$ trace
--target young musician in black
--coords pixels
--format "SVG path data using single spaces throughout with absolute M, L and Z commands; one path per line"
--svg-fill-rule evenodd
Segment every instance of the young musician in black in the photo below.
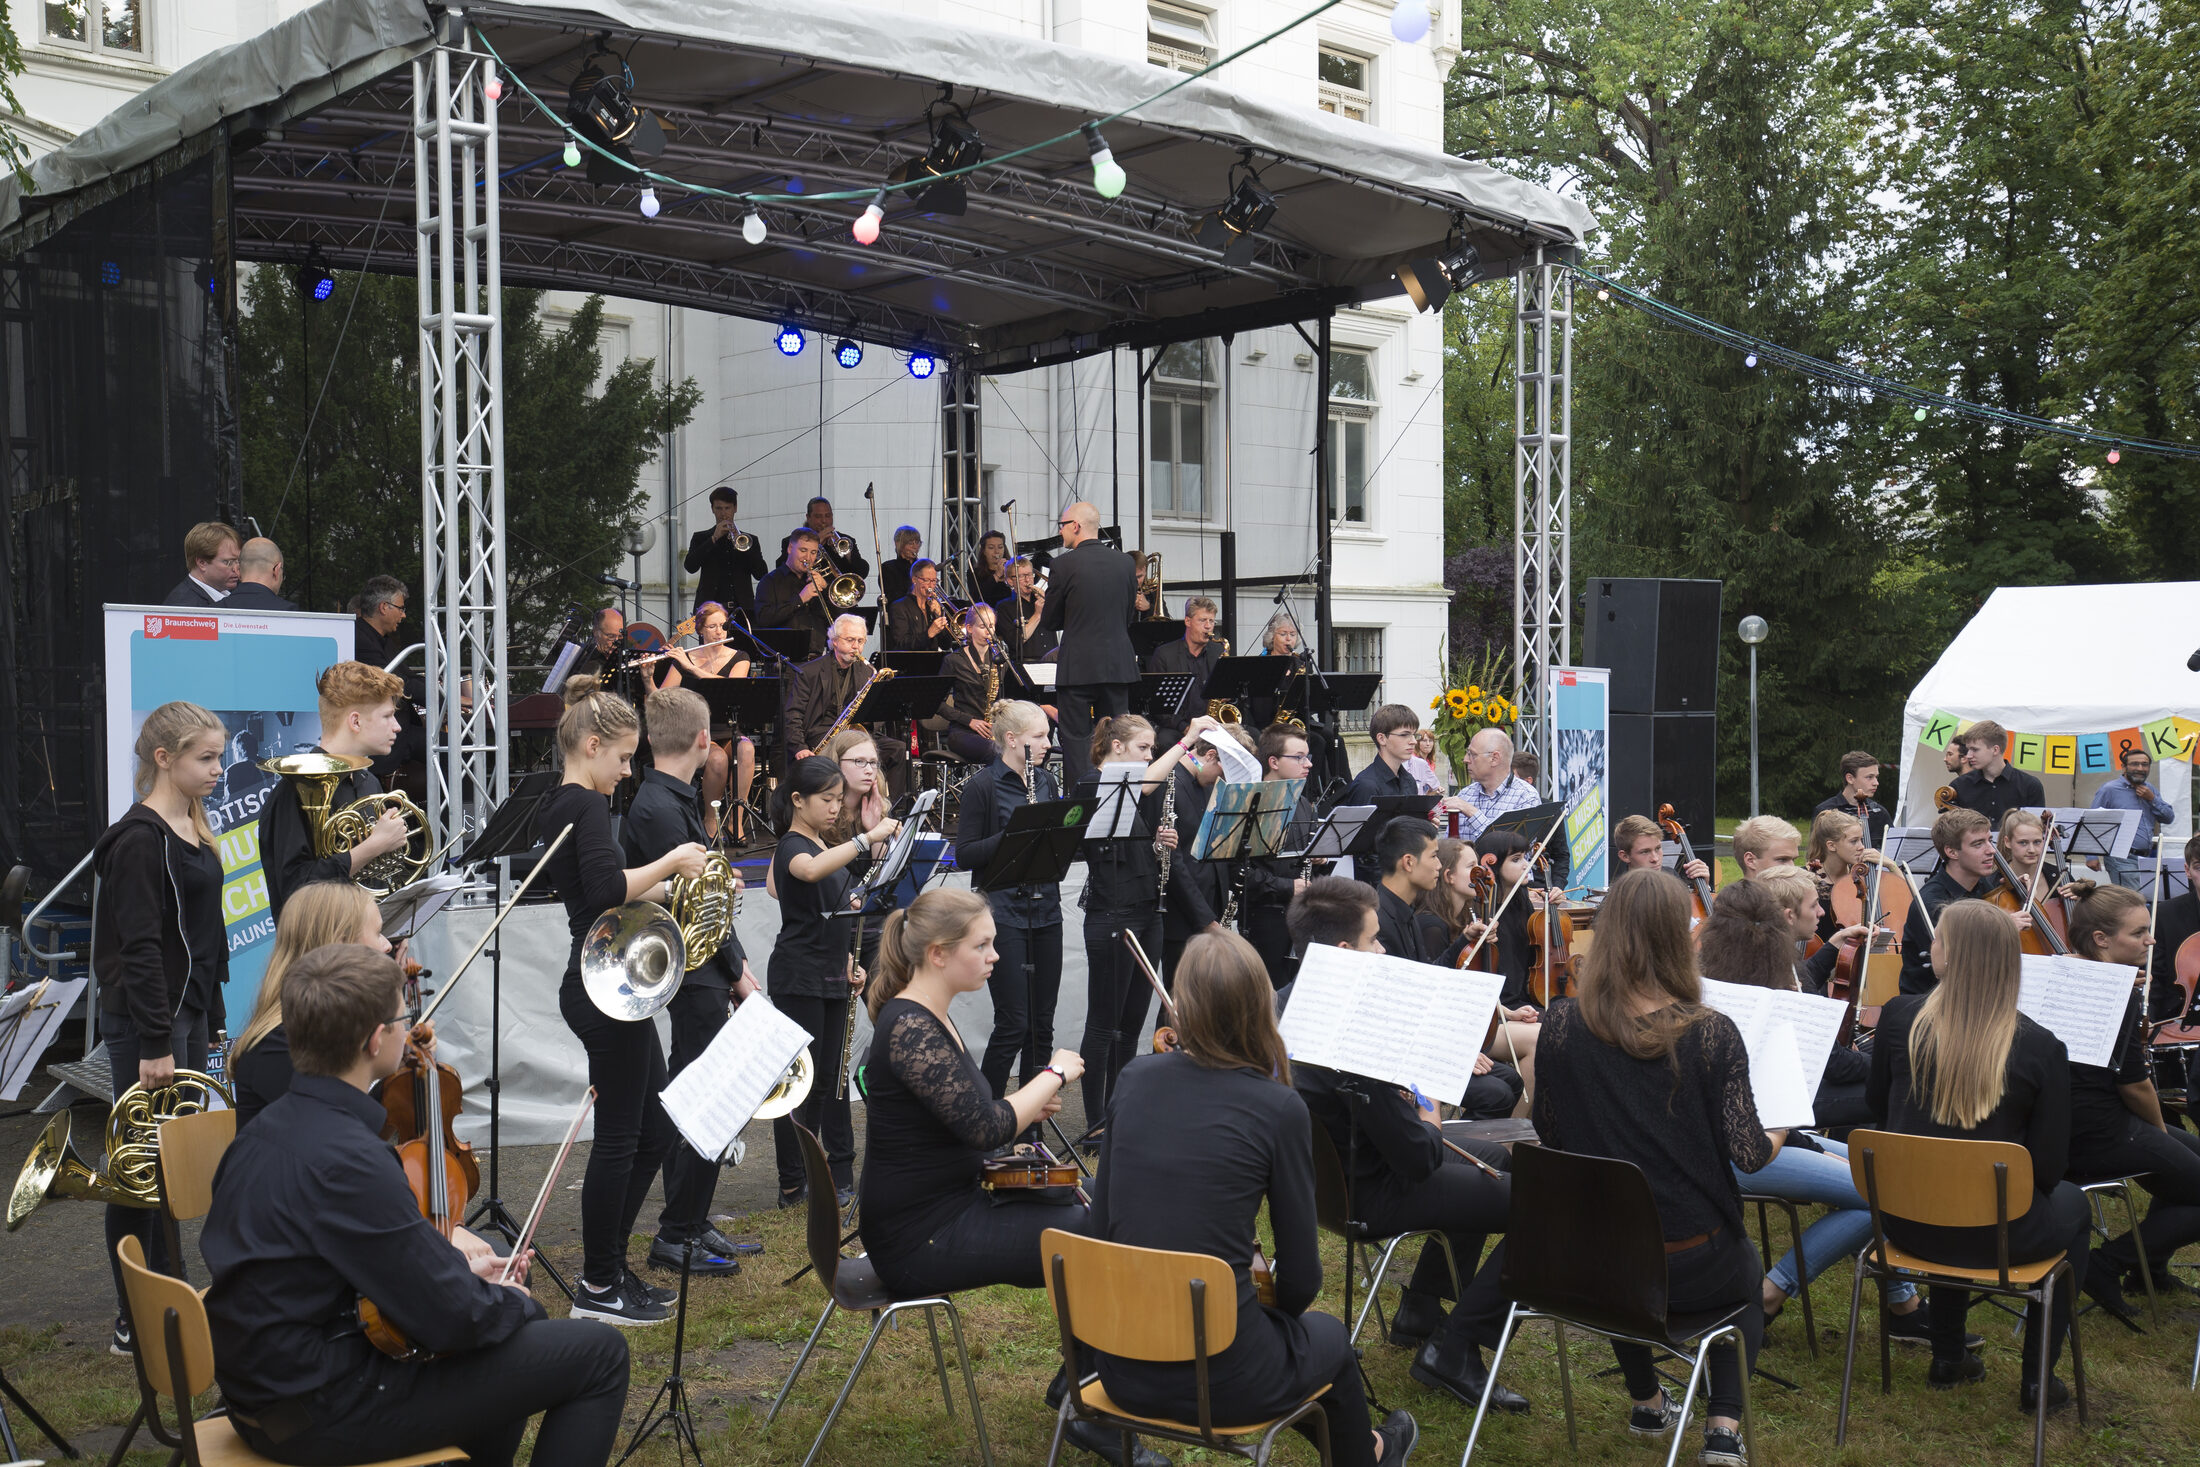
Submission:
M 1881 847 L 1890 819 L 1889 812 L 1873 798 L 1880 783 L 1880 764 L 1876 756 L 1864 751 L 1853 751 L 1843 755 L 1839 763 L 1842 790 L 1814 807 L 1814 814 L 1835 810 L 1855 818 L 1866 827 L 1865 842 L 1875 851 Z
M 1220 919 L 1227 909 L 1236 861 L 1195 859 L 1190 853 L 1206 813 L 1212 791 L 1224 776 L 1221 762 L 1210 746 L 1216 739 L 1229 736 L 1231 726 L 1224 725 L 1196 740 L 1172 773 L 1180 843 L 1171 860 L 1171 895 L 1163 923 L 1161 971 L 1171 973 L 1186 944 L 1202 932 L 1224 930 Z
M 394 950 L 383 933 L 379 909 L 373 898 L 353 882 L 314 882 L 299 890 L 279 923 L 250 1017 L 232 1044 L 226 1069 L 241 1130 L 288 1090 L 295 1076 L 280 1004 L 281 978 L 304 955 L 326 945 L 353 943 L 385 956 Z
M 977 565 L 972 570 L 971 589 L 980 604 L 993 604 L 1009 595 L 1008 568 L 1012 558 L 1005 534 L 999 530 L 988 531 L 980 540 Z
M 1929 993 L 1935 985 L 1933 927 L 1952 903 L 1969 898 L 1983 898 L 2001 883 L 1995 861 L 1995 833 L 1987 817 L 1971 809 L 1957 808 L 1942 812 L 1932 825 L 1932 838 L 1942 864 L 1919 884 L 1902 932 L 1903 962 L 1899 985 L 1901 993 L 1915 995 Z M 2029 924 L 2029 917 L 2019 914 L 2019 926 Z
M 1059 885 L 1051 881 L 986 892 L 995 925 L 999 958 L 987 982 L 995 1022 L 979 1069 L 995 1095 L 1006 1097 L 1012 1068 L 1026 1084 L 1039 1074 L 1053 1045 L 1054 1017 L 1062 973 L 1063 927 Z M 982 878 L 994 862 L 1004 832 L 1019 806 L 1060 798 L 1058 783 L 1043 762 L 1049 746 L 1049 724 L 1043 712 L 1030 702 L 1006 701 L 995 705 L 991 722 L 999 755 L 963 786 L 957 827 L 956 866 Z
M 861 968 L 852 962 L 856 919 L 833 920 L 835 914 L 847 912 L 854 883 L 849 868 L 898 831 L 900 823 L 889 818 L 836 842 L 829 833 L 841 819 L 845 783 L 839 763 L 818 755 L 795 763 L 775 796 L 775 816 L 784 832 L 773 859 L 768 884 L 779 905 L 781 925 L 768 965 L 767 986 L 774 1006 L 809 1032 L 816 1079 L 809 1096 L 793 1114 L 773 1123 L 781 1208 L 801 1205 L 807 1196 L 806 1166 L 792 1124 L 800 1123 L 820 1137 L 832 1165 L 836 1190 L 847 1194 L 853 1186 L 853 1131 L 848 1099 L 835 1096 L 850 1006 L 865 980 Z
M 135 741 L 136 799 L 95 844 L 91 966 L 98 981 L 99 1023 L 115 1097 L 140 1084 L 152 1090 L 171 1084 L 178 1068 L 205 1072 L 210 1033 L 226 1026 L 223 993 L 228 974 L 228 941 L 222 901 L 223 871 L 204 803 L 221 779 L 228 731 L 216 713 L 180 700 L 160 705 L 147 715 Z M 109 1204 L 105 1209 L 105 1240 L 120 1306 L 111 1349 L 129 1355 L 134 1344 L 114 1248 L 124 1237 L 138 1237 L 151 1267 L 181 1276 L 182 1260 L 168 1258 L 164 1233 L 151 1211 Z
M 343 1467 L 458 1445 L 479 1467 L 510 1467 L 531 1416 L 543 1413 L 531 1458 L 536 1467 L 603 1467 L 618 1431 L 628 1385 L 628 1350 L 616 1330 L 582 1320 L 549 1320 L 525 1289 L 526 1255 L 512 1284 L 501 1283 L 507 1261 L 483 1248 L 446 1241 L 421 1214 L 393 1150 L 380 1137 L 384 1108 L 366 1093 L 401 1064 L 407 1032 L 400 967 L 363 946 L 326 946 L 302 957 L 283 977 L 282 1009 L 297 1074 L 290 1089 L 230 1146 L 216 1175 L 201 1245 L 213 1281 L 205 1299 L 218 1384 L 240 1438 L 257 1454 L 298 1467 Z M 403 1360 L 381 1355 L 360 1331 L 356 1307 L 364 1297 L 422 1353 Z
M 655 762 L 640 778 L 621 829 L 626 858 L 633 867 L 644 867 L 677 850 L 705 842 L 694 782 L 710 749 L 709 706 L 698 694 L 675 687 L 652 694 L 646 708 Z M 674 1270 L 683 1266 L 684 1244 L 694 1242 L 691 1271 L 704 1277 L 737 1273 L 739 1245 L 710 1224 L 709 1210 L 719 1171 L 717 1158 L 700 1156 L 680 1138 L 673 1139 L 664 1163 L 664 1204 L 649 1252 L 651 1263 Z M 666 1073 L 668 1080 L 701 1055 L 727 1021 L 732 1007 L 757 990 L 738 933 L 729 928 L 725 941 L 709 959 L 688 971 L 668 1006 L 672 1048 Z
M 950 699 L 939 711 L 949 724 L 944 737 L 949 751 L 968 764 L 987 764 L 993 759 L 995 741 L 990 712 L 1005 681 L 1005 655 L 995 639 L 995 615 L 992 608 L 981 603 L 970 606 L 961 618 L 966 635 L 963 645 L 944 654 L 943 670 L 953 682 Z
M 1245 863 L 1240 928 L 1267 965 L 1273 983 L 1280 987 L 1292 979 L 1292 943 L 1286 918 L 1292 897 L 1305 888 L 1309 863 L 1279 858 L 1254 859 Z M 1312 762 L 1305 733 L 1285 725 L 1272 725 L 1261 732 L 1257 751 L 1265 781 L 1308 780 Z M 1310 781 L 1301 793 L 1285 827 L 1285 848 L 1303 848 L 1313 836 L 1320 820 Z
M 1379 1429 L 1372 1426 L 1357 1363 L 1342 1320 L 1310 1310 L 1322 1282 L 1307 1104 L 1292 1087 L 1293 1068 L 1275 1026 L 1272 988 L 1258 955 L 1241 937 L 1203 934 L 1189 945 L 1175 980 L 1179 1051 L 1143 1058 L 1124 1072 L 1113 1103 L 1093 1197 L 1092 1230 L 1097 1237 L 1134 1247 L 1205 1254 L 1227 1261 L 1236 1277 L 1237 1337 L 1208 1360 L 1208 1393 L 1215 1422 L 1255 1422 L 1284 1414 L 1321 1388 L 1333 1461 L 1341 1467 L 1404 1462 L 1417 1442 L 1417 1426 L 1409 1412 L 1393 1410 Z M 1198 1408 L 1194 1370 L 1189 1362 L 1151 1362 L 1100 1355 L 1097 1372 L 1110 1397 L 1128 1411 L 1191 1421 Z M 1265 1200 L 1275 1241 L 1275 1306 L 1260 1306 L 1248 1269 L 1258 1214 Z
M 2037 776 L 2008 764 L 2005 758 L 2008 736 L 2004 727 L 1990 720 L 1982 720 L 1965 729 L 1956 739 L 1962 745 L 1965 771 L 1953 781 L 1956 807 L 1977 811 L 1996 827 L 2011 808 L 2040 808 L 2046 803 L 2041 782 Z
M 568 679 L 557 736 L 564 763 L 564 781 L 537 811 L 535 833 L 546 844 L 570 823 L 573 832 L 545 863 L 544 876 L 564 900 L 572 946 L 559 991 L 559 1012 L 587 1053 L 589 1083 L 597 1090 L 593 1139 L 582 1187 L 583 1271 L 572 1305 L 573 1316 L 623 1325 L 657 1324 L 671 1317 L 665 1293 L 645 1285 L 626 1265 L 626 1246 L 652 1183 L 674 1141 L 673 1128 L 658 1099 L 668 1077 L 654 1019 L 616 1020 L 597 1007 L 581 984 L 581 952 L 588 933 L 601 914 L 633 900 L 662 901 L 668 878 L 701 874 L 705 852 L 699 843 L 678 844 L 647 864 L 629 867 L 612 825 L 608 798 L 627 774 L 639 737 L 639 720 L 632 705 L 581 677 Z
M 1401 816 L 1388 821 L 1380 831 L 1375 859 L 1381 877 L 1377 885 L 1377 902 L 1383 951 L 1417 962 L 1436 963 L 1442 961 L 1442 952 L 1424 949 L 1416 904 L 1443 876 L 1437 853 L 1439 834 L 1435 824 L 1417 817 Z
M 746 616 L 755 610 L 754 585 L 769 573 L 760 540 L 752 534 L 746 536 L 737 527 L 738 492 L 728 484 L 713 488 L 708 496 L 713 526 L 693 533 L 682 564 L 688 573 L 698 575 L 696 605 L 711 602 L 738 609 Z M 745 550 L 736 543 L 745 537 L 749 541 Z
M 406 846 L 411 834 L 407 821 L 395 811 L 385 811 L 365 838 L 348 850 L 324 857 L 317 854 L 316 834 L 303 816 L 298 780 L 279 777 L 259 813 L 258 830 L 261 861 L 272 915 L 278 918 L 291 893 L 308 882 L 351 879 L 374 859 Z M 373 758 L 388 754 L 400 732 L 396 706 L 404 686 L 397 676 L 362 662 L 332 664 L 317 680 L 321 734 L 317 751 L 333 755 Z M 337 776 L 327 803 L 332 811 L 383 789 L 368 768 Z
M 1676 1314 L 1751 1305 L 1739 1321 L 1750 1363 L 1761 1344 L 1761 1265 L 1746 1229 L 1733 1171 L 1758 1172 L 1778 1153 L 1786 1134 L 1762 1129 L 1750 1083 L 1748 1056 L 1733 1020 L 1703 1003 L 1685 886 L 1660 871 L 1630 871 L 1613 884 L 1598 915 L 1596 942 L 1579 966 L 1577 990 L 1547 1009 L 1538 1048 L 1534 1122 L 1544 1146 L 1633 1162 L 1648 1180 L 1666 1237 L 1669 1308 Z M 1740 1428 L 1744 1352 L 1724 1343 L 1711 1351 L 1709 1409 L 1700 1461 L 1707 1467 L 1746 1467 Z M 1661 1389 L 1647 1345 L 1613 1343 L 1633 1404 L 1629 1429 L 1641 1436 L 1660 1436 L 1676 1427 L 1679 1407 Z

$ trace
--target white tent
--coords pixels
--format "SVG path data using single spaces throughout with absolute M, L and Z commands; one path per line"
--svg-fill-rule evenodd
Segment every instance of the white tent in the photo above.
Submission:
M 1995 591 L 1913 690 L 1904 709 L 1900 796 L 1895 806 L 1901 823 L 1930 821 L 1934 791 L 1947 781 L 1940 752 L 1920 742 L 1929 721 L 1942 712 L 1967 722 L 1990 719 L 2012 731 L 2047 735 L 2104 734 L 2149 724 L 2172 714 L 2200 720 L 2200 677 L 2185 666 L 2200 635 L 2200 582 L 2002 588 Z M 2192 765 L 2183 761 L 2157 759 L 2152 784 L 2178 815 L 2170 836 L 2189 833 L 2192 822 Z M 2118 773 L 2040 774 L 2048 801 L 2055 805 L 2087 806 L 2100 786 Z

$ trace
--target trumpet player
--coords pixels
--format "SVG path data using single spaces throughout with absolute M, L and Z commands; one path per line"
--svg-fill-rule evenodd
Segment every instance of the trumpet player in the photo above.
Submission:
M 643 868 L 683 847 L 705 843 L 695 781 L 712 751 L 709 705 L 698 694 L 681 687 L 653 692 L 645 707 L 655 763 L 641 775 L 622 827 L 627 868 Z M 686 1242 L 696 1243 L 691 1270 L 702 1277 L 737 1274 L 742 1244 L 723 1235 L 710 1222 L 710 1205 L 719 1170 L 716 1157 L 704 1157 L 675 1137 L 663 1166 L 664 1204 L 648 1254 L 653 1266 L 680 1269 Z M 730 1011 L 758 988 L 737 933 L 731 931 L 712 957 L 690 971 L 667 1007 L 672 1032 L 667 1077 L 676 1076 L 707 1048 L 729 1017 Z
M 867 581 L 872 566 L 861 555 L 852 537 L 841 534 L 835 529 L 833 505 L 821 494 L 808 501 L 804 525 L 794 533 L 806 528 L 816 537 L 820 548 L 819 563 L 830 575 L 849 575 L 861 582 Z M 791 534 L 788 542 L 783 542 L 782 553 L 792 538 Z
M 699 576 L 695 598 L 697 606 L 712 601 L 736 609 L 746 617 L 753 615 L 755 604 L 755 584 L 769 573 L 760 543 L 753 534 L 741 531 L 736 524 L 738 493 L 728 484 L 712 489 L 708 498 L 714 524 L 708 529 L 697 531 L 691 538 L 683 563 L 686 572 Z
M 376 859 L 405 846 L 413 834 L 405 818 L 393 809 L 384 811 L 367 837 L 348 850 L 321 857 L 301 804 L 298 781 L 280 778 L 261 809 L 258 821 L 259 849 L 272 916 L 278 917 L 292 892 L 309 882 L 348 880 Z M 317 751 L 335 756 L 374 758 L 390 753 L 400 728 L 396 707 L 404 686 L 398 676 L 360 661 L 334 663 L 317 681 L 321 738 Z M 367 768 L 338 777 L 328 805 L 333 810 L 382 791 L 380 783 Z
M 92 963 L 98 982 L 100 1035 L 106 1046 L 113 1092 L 118 1097 L 135 1084 L 155 1089 L 172 1083 L 177 1068 L 205 1070 L 210 1032 L 225 1026 L 223 988 L 228 976 L 228 941 L 222 902 L 223 870 L 204 805 L 222 775 L 228 732 L 217 714 L 180 700 L 159 706 L 146 717 L 135 743 L 137 801 L 106 830 L 95 847 Z M 180 1275 L 181 1260 L 168 1259 L 165 1234 L 149 1210 L 111 1205 L 104 1210 L 107 1255 L 115 1280 L 119 1311 L 110 1348 L 127 1356 L 135 1347 L 114 1248 L 124 1236 L 137 1236 L 152 1268 Z
M 825 649 L 829 621 L 828 574 L 820 564 L 819 543 L 816 533 L 805 527 L 795 530 L 786 544 L 783 562 L 762 580 L 756 588 L 754 622 L 760 628 L 800 629 L 809 635 L 809 655 L 815 657 Z
M 951 650 L 956 644 L 957 610 L 939 596 L 939 569 L 934 561 L 920 558 L 911 566 L 909 594 L 889 604 L 885 637 L 886 650 L 895 651 Z

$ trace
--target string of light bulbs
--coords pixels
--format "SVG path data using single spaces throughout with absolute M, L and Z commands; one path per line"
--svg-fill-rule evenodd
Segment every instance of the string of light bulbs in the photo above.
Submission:
M 2125 450 L 2181 459 L 2200 459 L 2200 444 L 2134 437 L 2004 409 L 1922 389 L 1837 362 L 1826 361 L 1711 320 L 1621 284 L 1578 264 L 1572 272 L 1595 285 L 1599 301 L 1617 300 L 1660 321 L 1741 353 L 1745 367 L 1754 369 L 1761 364 L 1781 366 L 1830 383 L 1912 405 L 1914 422 L 1923 422 L 1936 410 L 2036 433 L 2052 435 L 2106 447 L 2106 463 L 2116 465 Z

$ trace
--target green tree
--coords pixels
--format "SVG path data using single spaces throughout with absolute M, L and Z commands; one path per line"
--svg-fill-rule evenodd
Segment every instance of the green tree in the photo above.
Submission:
M 262 268 L 249 277 L 240 336 L 245 509 L 285 551 L 287 596 L 310 609 L 337 610 L 374 574 L 395 574 L 420 598 L 422 526 L 417 298 L 409 277 L 341 275 L 326 302 L 305 303 L 287 271 Z M 691 378 L 669 389 L 655 380 L 651 360 L 628 360 L 611 372 L 599 391 L 602 300 L 593 296 L 562 330 L 548 328 L 540 314 L 540 291 L 505 292 L 504 366 L 509 643 L 515 662 L 539 653 L 569 607 L 597 599 L 595 576 L 614 569 L 645 502 L 638 478 L 668 429 L 688 422 L 701 395 Z M 315 395 L 321 404 L 302 454 L 300 434 Z
M 11 120 L 23 115 L 23 108 L 12 86 L 12 79 L 22 74 L 24 66 L 19 40 L 5 7 L 0 5 L 0 102 L 6 103 L 6 112 L 0 115 L 0 161 L 12 170 L 26 192 L 30 183 L 27 171 L 30 156 Z

